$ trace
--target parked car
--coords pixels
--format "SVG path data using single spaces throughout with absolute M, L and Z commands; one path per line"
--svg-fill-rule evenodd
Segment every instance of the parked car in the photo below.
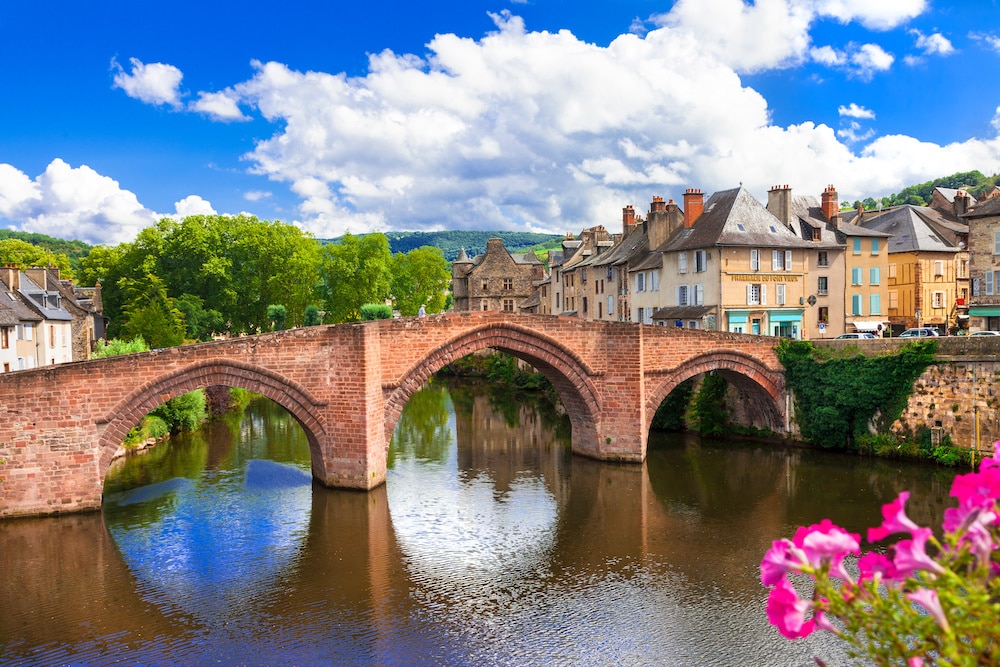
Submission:
M 847 333 L 839 335 L 834 339 L 874 339 L 877 337 L 875 335 L 869 332 L 856 332 L 852 333 Z
M 970 334 L 973 336 L 1000 336 L 1000 331 L 980 331 Z
M 932 337 L 941 335 L 936 329 L 924 327 L 925 328 L 914 328 L 903 331 L 898 337 L 902 338 L 917 337 Z

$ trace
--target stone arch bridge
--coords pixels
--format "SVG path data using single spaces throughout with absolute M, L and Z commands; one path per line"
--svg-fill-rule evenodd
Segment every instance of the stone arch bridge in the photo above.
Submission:
M 574 318 L 484 312 L 303 328 L 4 374 L 0 378 L 0 517 L 92 510 L 101 506 L 104 477 L 116 450 L 131 427 L 164 401 L 196 389 L 214 386 L 240 387 L 266 396 L 286 408 L 302 425 L 309 439 L 313 477 L 327 486 L 367 490 L 384 483 L 388 447 L 393 429 L 407 400 L 430 376 L 454 360 L 486 348 L 502 350 L 530 363 L 554 384 L 571 418 L 573 452 L 596 459 L 639 462 L 645 459 L 647 435 L 655 409 L 681 381 L 708 372 L 722 372 L 738 390 L 755 424 L 783 433 L 789 429 L 783 370 L 773 350 L 774 338 L 604 322 L 587 322 Z

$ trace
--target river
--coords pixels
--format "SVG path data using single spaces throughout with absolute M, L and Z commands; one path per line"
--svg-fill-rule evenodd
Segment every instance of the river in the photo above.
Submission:
M 241 418 L 230 418 L 115 465 L 107 480 L 103 512 L 0 522 L 0 665 L 358 665 L 772 666 L 810 665 L 817 654 L 833 665 L 848 664 L 839 644 L 826 634 L 788 642 L 767 624 L 757 565 L 771 541 L 828 516 L 855 533 L 880 522 L 879 507 L 905 488 L 912 492 L 908 510 L 917 523 L 936 525 L 947 502 L 952 472 L 922 465 L 875 461 L 826 452 L 749 442 L 708 442 L 689 436 L 652 433 L 645 465 L 600 463 L 570 454 L 567 423 L 550 410 L 492 397 L 484 389 L 433 382 L 411 398 L 393 437 L 386 484 L 370 493 L 330 490 L 311 482 L 307 438 L 287 412 L 264 398 L 254 402 Z

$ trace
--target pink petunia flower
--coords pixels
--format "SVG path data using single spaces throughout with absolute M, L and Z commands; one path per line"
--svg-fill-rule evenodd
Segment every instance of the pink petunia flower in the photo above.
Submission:
M 802 571 L 804 567 L 810 564 L 804 553 L 789 540 L 781 539 L 773 542 L 772 548 L 767 551 L 760 565 L 761 579 L 762 584 L 769 587 L 778 583 L 790 571 Z
M 906 598 L 923 606 L 939 625 L 944 632 L 950 633 L 950 627 L 946 618 L 937 593 L 934 589 L 920 588 L 910 593 L 906 594 Z
M 875 552 L 867 552 L 858 560 L 859 578 L 861 581 L 870 580 L 891 582 L 899 578 L 897 570 L 895 566 L 891 560 L 882 554 Z
M 913 531 L 919 528 L 905 513 L 905 505 L 909 495 L 908 490 L 900 493 L 895 501 L 882 506 L 883 523 L 880 527 L 868 529 L 868 541 L 873 543 L 881 540 L 893 533 Z
M 783 636 L 789 639 L 795 639 L 805 637 L 813 632 L 815 625 L 814 620 L 805 620 L 805 615 L 811 607 L 811 603 L 799 598 L 795 589 L 786 579 L 782 578 L 771 590 L 768 597 L 766 610 L 769 622 L 776 627 Z
M 937 574 L 942 574 L 946 572 L 944 568 L 926 553 L 926 542 L 933 532 L 928 527 L 912 531 L 913 540 L 900 540 L 893 548 L 895 553 L 893 563 L 897 570 L 900 578 L 906 578 L 915 571 L 927 571 Z

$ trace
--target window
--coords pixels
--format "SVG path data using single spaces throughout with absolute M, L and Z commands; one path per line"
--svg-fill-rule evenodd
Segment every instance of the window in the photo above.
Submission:
M 824 276 L 819 276 L 818 279 L 817 291 L 819 295 L 828 295 L 828 277 Z
M 558 292 L 555 294 L 556 298 L 556 308 L 558 311 L 561 307 L 561 293 Z
M 791 269 L 792 254 L 790 250 L 772 250 L 772 271 L 790 271 Z
M 821 241 L 821 228 L 817 227 L 813 227 L 811 231 L 812 231 L 812 241 Z
M 750 249 L 750 269 L 753 271 L 759 271 L 760 264 L 759 259 L 759 250 L 755 249 Z
M 602 319 L 603 317 L 603 313 L 602 309 L 603 305 L 601 301 L 597 300 L 598 311 L 597 315 L 598 319 Z
M 658 278 L 659 274 L 658 270 L 654 270 L 649 272 L 649 291 L 658 291 Z
M 641 272 L 636 274 L 636 292 L 644 292 L 646 288 L 645 284 L 646 274 Z
M 488 304 L 488 300 L 486 299 L 482 299 L 480 304 L 481 308 L 482 311 L 486 311 L 489 309 Z
M 969 260 L 965 259 L 959 259 L 957 266 L 957 277 L 963 279 L 967 279 L 969 276 Z
M 685 306 L 689 305 L 688 297 L 689 287 L 686 285 L 681 285 L 677 287 L 677 306 Z
M 853 237 L 853 254 L 857 255 L 861 254 L 861 250 L 862 240 L 860 237 Z
M 486 292 L 489 288 L 489 284 L 487 279 L 482 279 L 481 284 L 482 291 Z
M 4 327 L 0 329 L 0 348 L 4 349 L 8 349 L 10 345 L 9 340 L 9 336 L 10 328 Z
M 862 315 L 862 294 L 852 294 L 852 315 Z
M 707 258 L 706 251 L 702 250 L 697 250 L 694 255 L 695 261 L 695 272 L 702 272 L 706 271 L 707 267 Z
M 898 310 L 898 292 L 895 290 L 890 290 L 888 293 L 888 306 L 889 310 Z
M 880 299 L 880 294 L 869 294 L 870 305 L 869 314 L 872 315 L 877 315 L 881 314 Z
M 878 255 L 880 250 L 879 238 L 871 238 L 871 255 Z
M 933 276 L 938 277 L 944 276 L 944 260 L 935 260 L 933 263 Z
M 888 278 L 893 279 L 897 278 L 896 267 L 896 263 L 892 263 L 888 265 Z
M 820 251 L 817 255 L 817 267 L 825 267 L 829 266 L 829 257 L 827 251 Z
M 880 285 L 880 267 L 870 267 L 870 278 L 869 285 Z
M 984 271 L 985 283 L 985 295 L 990 296 L 994 295 L 994 271 Z
M 945 307 L 945 302 L 946 298 L 945 292 L 941 291 L 934 291 L 932 294 L 932 308 L 938 309 Z
M 775 293 L 776 305 L 785 305 L 786 301 L 785 300 L 786 284 L 777 284 Z
M 512 290 L 513 288 L 513 279 L 511 278 L 504 278 L 503 281 L 503 289 L 506 290 Z
M 614 301 L 613 296 L 609 296 L 608 298 L 607 305 L 607 311 L 609 315 L 614 312 Z
M 818 307 L 818 322 L 824 324 L 829 324 L 829 308 L 825 306 Z
M 747 284 L 747 304 L 752 305 L 761 305 L 766 304 L 766 286 L 761 284 Z
M 585 315 L 588 311 L 588 298 L 583 296 L 582 301 L 582 311 Z
M 852 270 L 852 285 L 858 286 L 862 284 L 862 269 L 859 267 L 853 267 Z
M 688 269 L 688 259 L 687 252 L 678 252 L 677 259 L 678 273 L 681 274 L 687 273 Z
M 1000 230 L 994 230 L 993 235 L 993 244 L 994 248 L 993 250 L 993 254 L 996 255 L 1000 254 Z
M 696 284 L 694 287 L 694 305 L 704 305 L 704 284 Z
M 53 325 L 49 325 L 49 347 L 54 349 L 55 345 L 55 330 Z

